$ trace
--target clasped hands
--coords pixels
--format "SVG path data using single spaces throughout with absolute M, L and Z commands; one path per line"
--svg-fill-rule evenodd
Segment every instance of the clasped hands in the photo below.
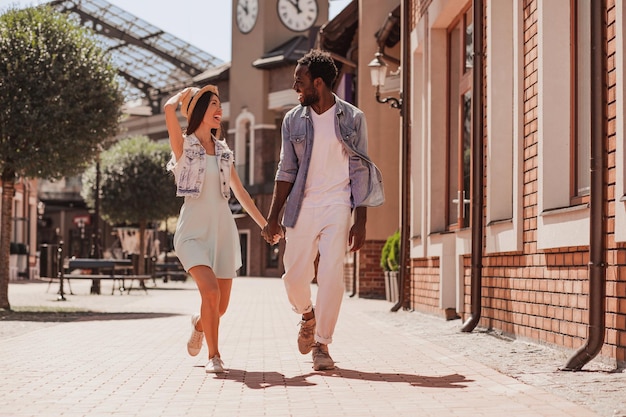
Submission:
M 283 226 L 275 222 L 271 223 L 267 223 L 262 229 L 261 233 L 266 242 L 271 245 L 275 245 L 279 242 L 281 238 L 284 238 L 285 234 L 285 230 Z

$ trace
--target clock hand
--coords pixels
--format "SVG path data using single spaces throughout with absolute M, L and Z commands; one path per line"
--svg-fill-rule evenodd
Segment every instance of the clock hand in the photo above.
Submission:
M 293 5 L 296 9 L 297 13 L 300 14 L 302 12 L 299 6 L 299 0 L 288 0 L 289 3 Z
M 244 11 L 247 16 L 249 14 L 248 7 L 248 1 L 246 0 L 245 5 L 241 3 L 239 3 L 239 7 L 241 7 Z

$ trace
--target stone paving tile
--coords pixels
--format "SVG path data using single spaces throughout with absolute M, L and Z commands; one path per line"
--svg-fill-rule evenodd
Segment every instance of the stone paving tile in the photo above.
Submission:
M 526 416 L 619 417 L 624 395 L 624 373 L 607 373 L 605 364 L 593 364 L 591 372 L 556 372 L 552 355 L 564 355 L 545 347 L 499 339 L 479 330 L 467 335 L 458 332 L 459 322 L 446 322 L 438 318 L 405 311 L 389 313 L 390 302 L 346 297 L 330 352 L 337 363 L 337 370 L 313 372 L 310 355 L 299 355 L 296 344 L 298 318 L 289 308 L 280 279 L 270 278 L 240 278 L 235 281 L 229 312 L 222 318 L 221 353 L 229 371 L 221 375 L 205 374 L 206 348 L 196 357 L 187 356 L 185 344 L 190 330 L 189 317 L 199 306 L 199 297 L 192 283 L 160 283 L 146 295 L 139 291 L 126 295 L 110 295 L 104 287 L 102 296 L 91 296 L 86 282 L 71 283 L 74 295 L 67 295 L 67 301 L 56 301 L 55 286 L 46 293 L 47 283 L 11 283 L 9 295 L 13 308 L 37 307 L 41 309 L 74 311 L 65 321 L 50 313 L 40 321 L 0 320 L 0 416 L 24 417 L 37 416 L 229 416 L 427 416 L 468 416 L 477 417 Z M 604 398 L 600 405 L 595 397 Z

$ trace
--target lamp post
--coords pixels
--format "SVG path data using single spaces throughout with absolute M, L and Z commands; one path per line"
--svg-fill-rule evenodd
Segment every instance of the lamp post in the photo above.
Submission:
M 368 65 L 370 72 L 372 85 L 376 88 L 376 101 L 383 104 L 389 103 L 392 108 L 402 110 L 402 99 L 397 99 L 394 97 L 388 97 L 381 99 L 380 94 L 380 87 L 384 87 L 388 68 L 387 64 L 383 59 L 383 54 L 379 51 L 377 51 L 373 60 Z

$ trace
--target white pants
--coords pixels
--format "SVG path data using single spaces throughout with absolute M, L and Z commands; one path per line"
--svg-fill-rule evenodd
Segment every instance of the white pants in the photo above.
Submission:
M 317 275 L 318 290 L 315 305 L 316 328 L 315 341 L 324 344 L 331 343 L 345 289 L 343 278 L 343 266 L 344 256 L 348 246 L 349 231 L 351 224 L 351 208 L 346 206 L 335 205 L 323 207 L 302 208 L 295 227 L 285 229 L 286 248 L 283 260 L 285 268 L 283 279 L 288 298 L 295 312 L 299 314 L 310 312 L 313 307 L 311 297 L 311 283 L 315 276 L 314 262 L 319 250 L 320 256 Z

